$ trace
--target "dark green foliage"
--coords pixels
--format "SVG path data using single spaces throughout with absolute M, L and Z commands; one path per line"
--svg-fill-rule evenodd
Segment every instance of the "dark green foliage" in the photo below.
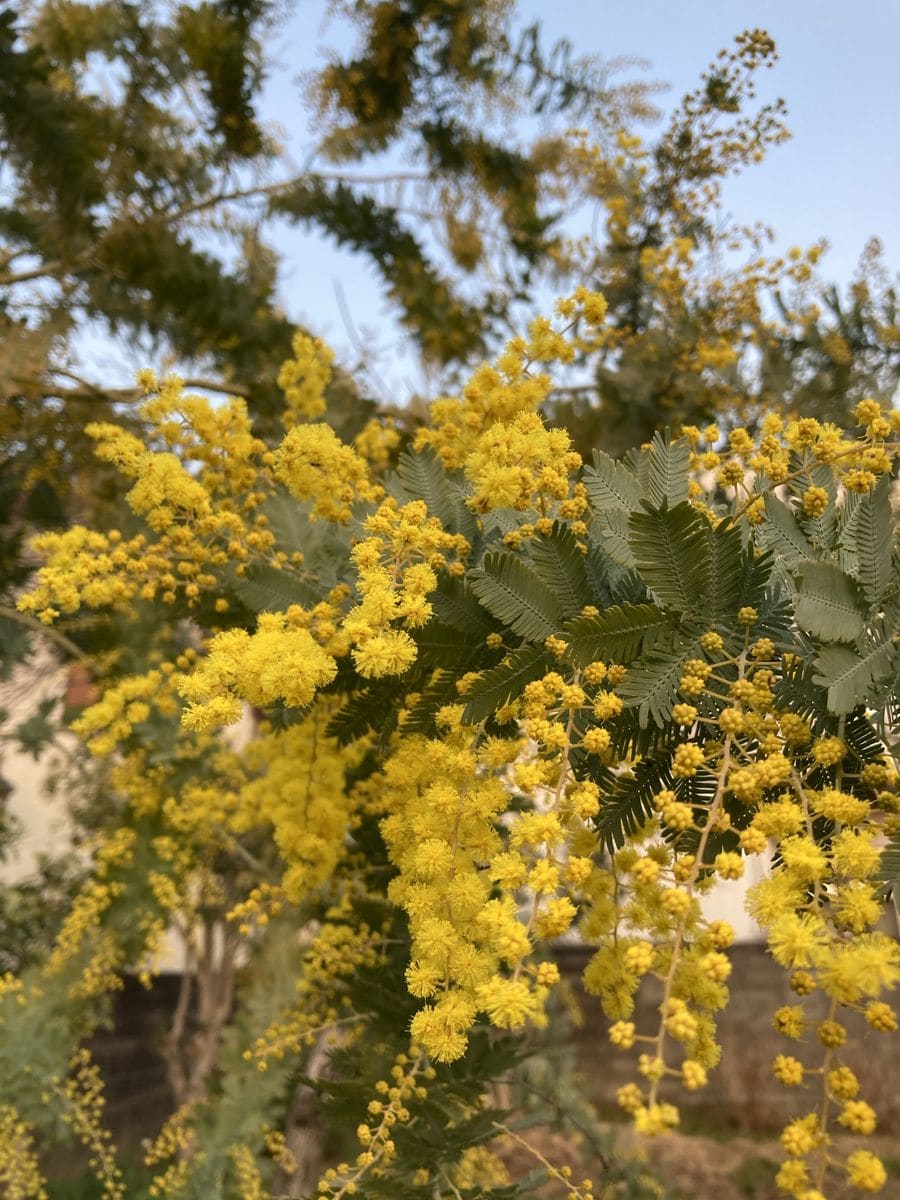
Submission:
M 356 691 L 338 712 L 331 718 L 326 729 L 327 736 L 335 738 L 339 745 L 347 745 L 373 731 L 377 731 L 386 737 L 396 725 L 396 712 L 397 702 L 404 689 L 396 680 L 391 679 L 387 681 L 377 681 Z
M 417 633 L 416 640 L 419 647 L 421 663 L 427 666 L 443 665 L 450 661 L 456 664 L 460 674 L 470 669 L 489 652 L 484 639 L 477 631 L 466 631 L 432 621 Z
M 626 706 L 638 708 L 640 724 L 645 726 L 650 719 L 660 726 L 669 720 L 676 697 L 678 685 L 686 660 L 697 655 L 699 648 L 696 642 L 687 641 L 676 635 L 668 639 L 661 639 L 653 644 L 629 670 L 618 690 Z
M 682 438 L 673 441 L 667 428 L 663 433 L 656 431 L 645 455 L 640 455 L 638 475 L 642 493 L 654 508 L 675 507 L 688 500 L 688 468 L 690 456 L 690 448 L 686 439 Z M 633 462 L 636 456 L 631 452 L 630 457 Z
M 475 517 L 465 505 L 463 493 L 459 485 L 449 477 L 438 457 L 429 446 L 420 451 L 400 454 L 397 466 L 397 476 L 407 497 L 422 500 L 426 503 L 429 515 L 438 518 L 445 529 L 461 534 L 471 541 L 477 536 Z
M 795 605 L 796 620 L 802 629 L 825 641 L 851 642 L 862 633 L 865 619 L 857 588 L 853 580 L 834 563 L 807 560 L 797 563 L 798 589 Z
M 559 629 L 562 611 L 556 596 L 541 576 L 520 557 L 508 551 L 486 553 L 481 567 L 470 572 L 473 590 L 486 609 L 499 621 L 525 640 L 542 642 Z
M 234 575 L 231 584 L 232 589 L 242 603 L 255 613 L 283 611 L 292 605 L 311 607 L 323 598 L 323 592 L 311 582 L 307 582 L 295 572 L 264 564 L 251 564 L 243 576 Z
M 491 618 L 479 601 L 478 596 L 465 580 L 449 575 L 441 579 L 437 590 L 430 598 L 437 619 L 442 623 L 467 632 L 477 632 L 485 638 L 490 633 L 502 629 L 502 625 Z
M 631 773 L 617 776 L 606 796 L 597 824 L 598 832 L 605 846 L 610 849 L 620 848 L 629 837 L 645 824 L 653 812 L 653 798 L 656 793 L 671 786 L 670 755 L 666 754 L 644 758 L 636 764 Z
M 879 871 L 879 878 L 885 883 L 885 892 L 893 897 L 899 915 L 900 913 L 900 838 L 894 837 L 888 844 L 882 852 Z
M 29 753 L 36 763 L 41 755 L 53 740 L 57 732 L 57 721 L 53 719 L 54 710 L 58 709 L 59 703 L 57 697 L 50 697 L 39 701 L 35 712 L 13 729 L 12 737 L 23 753 Z
M 705 612 L 708 602 L 712 571 L 712 560 L 703 517 L 685 501 L 671 508 L 663 498 L 662 507 L 633 512 L 629 518 L 629 538 L 637 569 L 660 603 L 680 613 Z
M 313 179 L 299 181 L 293 188 L 284 190 L 272 200 L 272 213 L 320 227 L 340 245 L 371 258 L 383 278 L 388 296 L 397 305 L 404 323 L 417 339 L 426 357 L 442 362 L 458 360 L 485 350 L 483 338 L 486 310 L 466 303 L 454 294 L 449 280 L 429 262 L 424 244 L 403 224 L 397 211 L 342 183 L 332 184 Z
M 614 459 L 601 451 L 593 450 L 593 465 L 586 468 L 584 472 L 584 482 L 592 505 L 595 511 L 608 508 L 618 508 L 633 511 L 639 508 L 643 493 L 637 479 L 625 463 Z
M 612 561 L 627 569 L 634 569 L 635 562 L 629 538 L 629 514 L 627 510 L 616 508 L 599 509 L 594 521 L 591 532 L 600 547 Z
M 639 655 L 642 647 L 648 647 L 660 635 L 671 628 L 671 620 L 662 610 L 650 603 L 607 608 L 596 616 L 580 616 L 569 622 L 565 629 L 573 661 L 578 665 L 586 665 L 595 660 L 611 659 L 617 662 L 628 663 Z
M 770 491 L 766 493 L 764 501 L 767 521 L 764 527 L 764 536 L 768 544 L 792 571 L 798 568 L 801 562 L 812 560 L 816 557 L 813 548 L 803 532 L 791 508 Z
M 431 737 L 437 734 L 434 717 L 438 709 L 445 705 L 459 702 L 459 695 L 456 688 L 458 672 L 454 670 L 436 670 L 428 683 L 420 689 L 418 699 L 410 705 L 402 725 L 403 731 L 407 733 L 421 733 Z
M 33 648 L 33 641 L 29 630 L 22 622 L 0 614 L 0 644 L 3 650 L 0 660 L 0 681 L 8 681 L 17 666 L 26 661 Z
M 898 676 L 898 655 L 893 639 L 882 635 L 860 640 L 864 643 L 858 651 L 842 645 L 824 646 L 815 660 L 816 672 L 814 682 L 827 689 L 827 701 L 830 712 L 845 714 L 852 711 L 872 694 L 875 684 L 885 681 L 895 682 Z
M 525 646 L 509 654 L 499 665 L 484 673 L 480 679 L 471 685 L 465 695 L 466 706 L 463 719 L 470 724 L 475 724 L 520 695 L 526 684 L 543 676 L 549 668 L 551 658 L 541 647 Z
M 746 605 L 758 607 L 762 601 L 765 587 L 770 574 L 771 560 L 767 557 L 756 558 L 751 547 L 745 547 L 740 527 L 725 520 L 714 527 L 708 524 L 705 531 L 708 543 L 710 568 L 707 597 L 703 606 L 703 615 L 714 622 L 733 622 L 739 609 Z
M 891 582 L 894 523 L 892 516 L 890 498 L 891 480 L 889 476 L 882 476 L 875 489 L 861 496 L 855 510 L 855 522 L 853 548 L 857 565 L 855 574 L 869 603 L 874 606 L 886 593 Z
M 559 602 L 563 616 L 569 616 L 577 613 L 585 606 L 594 602 L 594 597 L 590 588 L 585 567 L 584 556 L 578 548 L 575 536 L 565 524 L 556 521 L 549 535 L 537 535 L 529 542 L 528 549 L 530 558 L 542 580 L 550 587 Z

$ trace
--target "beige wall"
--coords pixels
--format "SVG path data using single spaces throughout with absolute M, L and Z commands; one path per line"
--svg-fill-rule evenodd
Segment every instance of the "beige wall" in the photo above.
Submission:
M 71 829 L 64 797 L 46 795 L 47 776 L 53 760 L 53 753 L 45 754 L 37 762 L 32 755 L 23 752 L 12 742 L 0 743 L 0 773 L 13 789 L 6 802 L 7 809 L 21 828 L 21 836 L 17 838 L 6 860 L 0 863 L 0 883 L 12 884 L 30 876 L 35 872 L 39 853 L 60 855 L 72 847 Z M 17 669 L 9 682 L 0 685 L 0 706 L 9 712 L 6 729 L 13 728 L 31 716 L 41 700 L 65 696 L 67 672 L 44 646 L 39 646 L 28 664 Z M 71 749 L 76 745 L 72 735 L 63 734 L 61 740 L 62 747 Z

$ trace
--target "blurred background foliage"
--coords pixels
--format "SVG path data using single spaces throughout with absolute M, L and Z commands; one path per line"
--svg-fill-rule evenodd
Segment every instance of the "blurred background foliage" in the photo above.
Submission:
M 295 329 L 282 301 L 284 277 L 304 270 L 279 250 L 279 232 L 292 223 L 357 254 L 374 269 L 422 364 L 448 395 L 458 389 L 471 367 L 539 312 L 547 297 L 583 283 L 604 293 L 610 307 L 601 342 L 552 395 L 545 415 L 569 428 L 580 451 L 623 452 L 668 424 L 740 421 L 749 426 L 772 404 L 839 422 L 862 395 L 892 398 L 900 376 L 897 293 L 876 241 L 869 242 L 852 285 L 844 292 L 819 274 L 820 244 L 771 257 L 765 221 L 747 229 L 721 222 L 721 187 L 732 173 L 751 167 L 788 136 L 783 103 L 758 104 L 755 81 L 778 57 L 771 39 L 759 30 L 742 33 L 663 122 L 655 103 L 660 85 L 621 77 L 597 56 L 578 56 L 568 41 L 548 45 L 539 27 L 522 23 L 512 0 L 340 0 L 331 15 L 355 28 L 355 42 L 297 83 L 296 104 L 309 110 L 316 143 L 299 168 L 259 111 L 284 8 L 265 0 L 28 0 L 0 7 L 0 668 L 5 677 L 35 649 L 34 631 L 13 603 L 30 570 L 28 534 L 77 522 L 131 528 L 117 475 L 95 459 L 84 424 L 109 418 L 136 429 L 140 389 L 104 378 L 95 347 L 116 341 L 136 368 L 152 364 L 178 373 L 207 394 L 244 396 L 263 437 L 277 434 L 282 400 L 276 381 Z M 424 413 L 425 397 L 372 398 L 363 373 L 337 369 L 330 387 L 328 420 L 349 440 L 376 414 L 397 424 L 403 445 Z M 135 669 L 157 636 L 150 610 L 124 658 L 116 622 L 86 624 L 54 637 L 54 652 L 66 660 L 118 646 L 116 670 Z M 2 729 L 27 752 L 37 752 L 59 727 L 60 705 Z
M 740 35 L 663 121 L 654 84 L 619 80 L 609 66 L 523 25 L 511 0 L 343 0 L 332 8 L 357 29 L 355 45 L 303 80 L 295 101 L 312 111 L 317 143 L 300 168 L 260 115 L 260 98 L 284 8 L 266 0 L 30 0 L 0 4 L 0 678 L 35 653 L 34 626 L 13 605 L 32 568 L 26 541 L 32 532 L 79 523 L 132 530 L 118 474 L 96 460 L 84 424 L 108 419 L 138 429 L 140 389 L 106 379 L 90 347 L 113 337 L 127 347 L 135 369 L 152 364 L 181 374 L 195 391 L 245 398 L 262 436 L 275 437 L 284 400 L 276 380 L 296 327 L 283 303 L 283 278 L 304 269 L 279 250 L 279 229 L 295 224 L 356 253 L 373 267 L 419 358 L 448 395 L 459 388 L 469 369 L 540 312 L 546 295 L 584 285 L 603 292 L 610 308 L 598 352 L 574 364 L 547 406 L 546 417 L 568 427 L 580 452 L 622 453 L 667 425 L 755 423 L 772 406 L 842 423 L 862 395 L 890 402 L 900 379 L 898 292 L 876 240 L 869 243 L 848 289 L 821 275 L 819 244 L 772 256 L 765 212 L 753 227 L 722 225 L 721 188 L 731 174 L 751 167 L 788 136 L 784 105 L 757 103 L 755 81 L 778 58 L 772 40 L 757 30 Z M 38 878 L 0 890 L 0 972 L 40 962 L 83 874 L 79 861 L 47 861 Z M 188 639 L 147 605 L 125 639 L 117 617 L 76 624 L 52 636 L 52 653 L 67 662 L 117 649 L 104 668 L 114 674 L 140 670 L 148 655 Z M 393 419 L 407 442 L 431 396 L 374 399 L 357 373 L 335 371 L 326 417 L 345 440 L 374 417 Z M 17 722 L 0 712 L 0 738 L 36 755 L 59 736 L 65 709 L 55 702 Z M 102 787 L 75 772 L 63 784 L 85 831 L 103 824 Z M 0 818 L 0 858 L 17 833 Z M 638 1167 L 620 1194 L 644 1195 Z

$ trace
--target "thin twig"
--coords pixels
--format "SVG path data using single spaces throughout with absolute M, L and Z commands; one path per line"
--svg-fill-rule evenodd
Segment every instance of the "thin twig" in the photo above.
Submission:
M 54 628 L 45 624 L 38 619 L 9 606 L 0 604 L 0 617 L 16 622 L 32 630 L 45 636 L 67 651 L 68 654 L 80 661 L 88 661 L 88 657 L 74 642 Z

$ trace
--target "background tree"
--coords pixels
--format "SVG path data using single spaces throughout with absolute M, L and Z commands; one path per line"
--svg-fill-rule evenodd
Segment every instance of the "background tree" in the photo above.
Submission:
M 561 142 L 508 137 L 517 117 L 534 111 L 605 116 L 641 102 L 641 89 L 604 89 L 599 69 L 559 52 L 545 59 L 534 29 L 518 41 L 510 4 L 446 4 L 419 0 L 350 6 L 361 27 L 359 50 L 346 62 L 336 60 L 308 84 L 318 110 L 315 147 L 297 171 L 257 116 L 259 89 L 266 70 L 265 39 L 274 22 L 271 4 L 261 3 L 128 4 L 115 0 L 90 5 L 67 1 L 4 8 L 0 25 L 0 136 L 4 157 L 0 247 L 3 329 L 0 387 L 10 409 L 3 438 L 41 449 L 45 461 L 64 453 L 86 418 L 137 396 L 129 387 L 118 392 L 78 367 L 78 335 L 85 330 L 120 336 L 217 391 L 246 396 L 258 419 L 271 418 L 280 404 L 274 378 L 290 350 L 291 329 L 277 295 L 279 257 L 271 242 L 274 216 L 307 225 L 369 257 L 426 359 L 454 363 L 484 351 L 492 326 L 553 244 L 554 214 L 548 209 L 545 184 Z M 422 215 L 386 198 L 382 185 L 407 183 L 445 225 L 451 257 L 469 273 L 467 289 L 443 267 L 439 248 L 418 236 Z M 486 289 L 474 273 L 490 252 L 497 285 Z
M 595 445 L 619 454 L 665 425 L 755 423 L 773 406 L 843 424 L 855 402 L 870 394 L 890 404 L 900 382 L 900 334 L 897 280 L 890 277 L 877 240 L 868 242 L 846 296 L 816 268 L 826 244 L 820 241 L 775 257 L 766 251 L 773 235 L 763 219 L 751 227 L 738 226 L 723 215 L 723 186 L 730 175 L 751 168 L 789 136 L 784 101 L 754 106 L 757 77 L 777 62 L 775 43 L 762 30 L 744 32 L 711 63 L 698 88 L 683 98 L 660 135 L 645 141 L 624 127 L 612 149 L 583 138 L 570 149 L 572 169 L 565 186 L 569 196 L 581 198 L 602 219 L 602 236 L 588 238 L 578 230 L 556 257 L 560 287 L 587 280 L 605 295 L 609 308 L 593 379 L 560 389 L 547 410 L 571 429 L 585 452 Z
M 646 87 L 611 87 L 600 65 L 575 58 L 566 44 L 544 51 L 536 28 L 518 29 L 511 3 L 448 3 L 420 0 L 354 4 L 342 10 L 359 24 L 359 47 L 306 82 L 307 94 L 317 108 L 314 147 L 298 169 L 258 117 L 259 92 L 267 70 L 266 43 L 278 20 L 265 0 L 179 3 L 36 2 L 0 7 L 0 450 L 0 515 L 5 561 L 0 575 L 6 648 L 27 645 L 12 628 L 9 598 L 28 572 L 21 553 L 24 533 L 117 510 L 117 480 L 94 461 L 83 427 L 111 416 L 133 422 L 139 388 L 98 377 L 86 345 L 114 337 L 134 364 L 160 361 L 209 393 L 245 397 L 261 431 L 274 432 L 282 403 L 276 376 L 291 352 L 292 327 L 278 293 L 277 229 L 286 221 L 311 228 L 370 259 L 425 361 L 445 367 L 480 355 L 559 237 L 548 191 L 561 153 L 563 128 L 575 116 L 597 126 L 647 111 Z M 353 437 L 374 413 L 374 404 L 344 372 L 333 373 L 328 419 L 343 436 Z M 536 138 L 517 128 L 520 117 L 543 113 L 548 131 Z

